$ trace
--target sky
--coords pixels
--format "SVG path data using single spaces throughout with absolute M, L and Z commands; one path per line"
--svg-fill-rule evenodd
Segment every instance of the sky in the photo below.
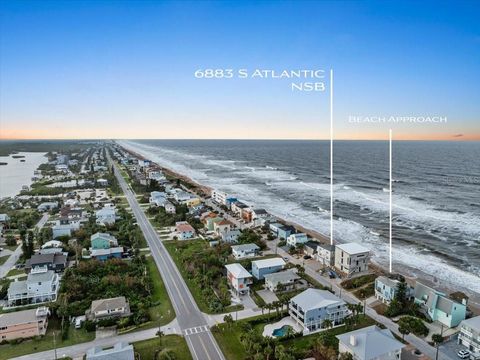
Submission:
M 0 139 L 118 138 L 123 139 L 157 138 L 244 139 L 328 139 L 330 135 L 330 70 L 333 70 L 333 135 L 335 139 L 387 139 L 390 127 L 395 139 L 418 140 L 480 140 L 480 3 L 476 1 L 427 2 L 389 1 L 240 1 L 206 2 L 170 1 L 4 1 L 0 1 Z M 236 76 L 239 69 L 246 69 L 250 76 L 256 69 L 285 70 L 325 70 L 325 79 L 219 78 L 215 79 L 195 78 L 195 71 L 206 69 L 232 69 Z M 319 82 L 325 85 L 325 91 L 292 91 L 292 82 Z M 373 122 L 377 118 L 409 117 L 415 120 L 407 123 Z M 423 121 L 434 117 L 445 119 L 438 123 Z

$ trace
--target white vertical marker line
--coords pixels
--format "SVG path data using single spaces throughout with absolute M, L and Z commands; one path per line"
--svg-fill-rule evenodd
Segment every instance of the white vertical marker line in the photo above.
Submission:
M 332 246 L 334 241 L 333 238 L 333 69 L 330 69 L 330 242 Z
M 392 176 L 392 129 L 390 129 L 389 132 L 389 270 L 391 274 L 392 272 L 392 198 L 393 192 L 392 185 L 393 181 Z

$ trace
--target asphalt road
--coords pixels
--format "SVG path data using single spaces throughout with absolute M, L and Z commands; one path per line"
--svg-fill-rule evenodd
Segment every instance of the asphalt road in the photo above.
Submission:
M 221 360 L 225 359 L 219 347 L 210 330 L 206 320 L 203 314 L 199 309 L 179 271 L 157 234 L 139 205 L 134 193 L 121 175 L 117 167 L 115 167 L 115 174 L 121 187 L 124 192 L 135 217 L 151 250 L 152 255 L 161 274 L 176 314 L 178 324 L 186 340 L 192 355 L 193 359 L 204 360 Z

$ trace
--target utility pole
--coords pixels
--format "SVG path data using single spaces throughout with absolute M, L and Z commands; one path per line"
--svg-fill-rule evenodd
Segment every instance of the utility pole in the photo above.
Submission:
M 53 331 L 53 335 L 54 351 L 54 359 L 57 360 L 57 356 L 56 341 L 56 333 L 57 332 Z

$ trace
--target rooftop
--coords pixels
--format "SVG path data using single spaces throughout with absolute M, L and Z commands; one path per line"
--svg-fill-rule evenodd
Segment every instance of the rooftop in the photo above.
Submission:
M 290 270 L 286 270 L 286 271 L 268 274 L 264 276 L 266 281 L 268 281 L 274 284 L 286 282 L 299 279 L 301 278 L 297 274 Z
M 236 263 L 232 263 L 234 264 L 229 264 L 225 265 L 227 271 L 231 273 L 235 278 L 248 278 L 253 276 L 242 266 L 243 265 Z
M 249 244 L 245 244 L 235 245 L 231 247 L 233 252 L 233 250 L 238 251 L 258 250 L 261 249 L 256 244 L 252 243 L 247 243 Z
M 276 266 L 283 266 L 286 264 L 284 260 L 282 258 L 276 257 L 274 258 L 264 259 L 260 260 L 252 261 L 252 267 L 254 263 L 259 268 L 271 267 Z
M 313 309 L 323 308 L 334 304 L 344 304 L 344 301 L 333 294 L 326 290 L 322 290 L 310 288 L 293 297 L 291 301 L 295 303 L 299 306 L 306 311 Z
M 9 326 L 14 325 L 29 323 L 38 321 L 38 317 L 43 317 L 48 315 L 48 307 L 40 307 L 38 308 L 32 309 L 7 313 L 0 314 L 0 328 Z
M 127 302 L 125 296 L 122 296 L 118 297 L 105 299 L 101 299 L 92 301 L 91 306 L 91 312 L 96 312 L 101 311 L 110 310 L 127 306 Z
M 477 332 L 480 332 L 480 316 L 478 316 L 468 319 L 462 321 L 461 325 L 465 325 L 473 329 Z
M 357 243 L 348 243 L 344 244 L 336 245 L 336 247 L 345 252 L 351 255 L 369 252 L 369 249 Z
M 342 344 L 352 351 L 355 359 L 366 360 L 375 359 L 392 352 L 400 350 L 406 346 L 394 338 L 389 329 L 381 329 L 374 325 L 369 327 L 368 327 L 336 336 Z

